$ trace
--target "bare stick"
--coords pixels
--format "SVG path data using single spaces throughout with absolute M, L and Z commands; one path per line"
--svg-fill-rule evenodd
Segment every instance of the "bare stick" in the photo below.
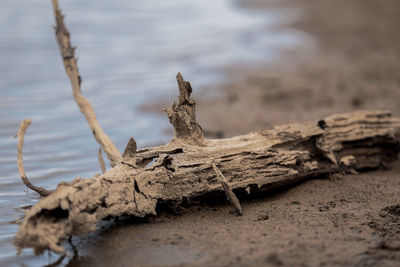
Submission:
M 98 151 L 98 158 L 99 164 L 101 168 L 102 173 L 105 173 L 106 171 L 105 163 L 103 158 L 101 146 Z
M 20 125 L 18 133 L 17 155 L 17 163 L 19 172 L 22 180 L 25 185 L 32 190 L 38 193 L 40 196 L 45 197 L 51 194 L 52 192 L 45 189 L 41 187 L 34 186 L 29 180 L 26 175 L 23 164 L 23 157 L 22 148 L 23 150 L 24 137 L 25 133 L 31 122 L 31 120 L 29 119 L 25 119 Z
M 62 14 L 58 6 L 58 0 L 52 0 L 53 7 L 56 23 L 55 31 L 57 40 L 67 75 L 69 78 L 73 91 L 73 96 L 81 112 L 83 113 L 96 140 L 102 147 L 111 163 L 113 167 L 121 161 L 121 155 L 117 148 L 109 137 L 105 134 L 97 120 L 94 110 L 91 104 L 81 93 L 81 77 L 80 77 L 77 65 L 77 60 L 74 55 L 75 47 L 72 47 L 70 41 L 70 34 L 64 23 Z
M 237 210 L 238 214 L 243 215 L 242 208 L 238 199 L 228 184 L 227 180 L 220 170 L 219 170 L 214 162 L 215 161 L 211 161 L 211 165 L 216 173 L 219 180 L 225 192 L 227 198 L 230 202 L 235 208 Z

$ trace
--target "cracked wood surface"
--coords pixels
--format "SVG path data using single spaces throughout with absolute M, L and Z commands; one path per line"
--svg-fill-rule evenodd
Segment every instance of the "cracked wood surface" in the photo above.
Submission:
M 356 170 L 375 168 L 395 158 L 399 150 L 400 120 L 391 116 L 389 111 L 361 111 L 347 114 L 334 115 L 318 122 L 283 125 L 270 129 L 231 138 L 218 140 L 207 140 L 207 145 L 194 145 L 172 142 L 163 146 L 139 150 L 131 157 L 127 157 L 119 164 L 102 175 L 98 175 L 90 179 L 76 179 L 70 183 L 61 183 L 55 193 L 43 199 L 28 212 L 15 238 L 17 248 L 32 247 L 37 254 L 49 249 L 59 253 L 65 253 L 61 243 L 71 236 L 85 234 L 96 229 L 96 223 L 102 219 L 124 215 L 138 216 L 155 215 L 158 202 L 179 202 L 185 199 L 192 199 L 211 192 L 223 192 L 223 187 L 210 163 L 210 158 L 226 178 L 232 190 L 249 192 L 285 185 L 320 175 Z M 137 166 L 132 165 L 133 158 Z M 131 160 L 127 165 L 124 160 Z
M 94 135 L 112 163 L 113 168 L 90 179 L 77 178 L 69 183 L 63 182 L 58 185 L 56 191 L 42 199 L 28 211 L 14 239 L 14 243 L 18 250 L 28 247 L 33 248 L 36 254 L 49 250 L 59 253 L 66 253 L 62 243 L 73 235 L 83 235 L 95 230 L 97 222 L 104 219 L 126 215 L 142 217 L 156 214 L 157 205 L 164 203 L 178 203 L 212 193 L 226 192 L 241 213 L 240 204 L 234 193 L 243 191 L 248 193 L 281 186 L 307 179 L 320 175 L 376 168 L 396 158 L 399 152 L 400 130 L 400 119 L 392 117 L 389 111 L 364 111 L 335 115 L 316 122 L 284 125 L 270 129 L 231 138 L 218 140 L 205 140 L 201 126 L 196 122 L 195 101 L 191 98 L 192 86 L 178 73 L 177 78 L 179 90 L 179 100 L 166 110 L 170 121 L 175 130 L 175 135 L 171 142 L 163 146 L 144 149 L 137 151 L 135 139 L 131 138 L 122 156 L 97 122 L 94 111 L 89 101 L 80 93 L 80 80 L 73 48 L 70 43 L 68 30 L 65 26 L 56 0 L 52 0 L 57 24 L 56 35 L 66 71 L 72 86 L 76 102 L 85 116 Z M 22 165 L 22 142 L 20 148 Z M 22 178 L 27 178 L 24 172 Z M 100 154 L 99 161 L 103 162 Z

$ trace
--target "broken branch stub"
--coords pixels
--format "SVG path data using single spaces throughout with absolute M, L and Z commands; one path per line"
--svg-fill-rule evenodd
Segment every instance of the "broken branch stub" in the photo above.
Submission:
M 204 145 L 205 141 L 202 128 L 201 128 L 200 124 L 196 121 L 195 100 L 190 96 L 192 92 L 192 88 L 189 82 L 185 81 L 179 72 L 176 77 L 179 89 L 178 103 L 174 102 L 170 107 L 165 110 L 167 113 L 169 119 L 175 130 L 175 134 L 172 141 L 176 142 L 180 142 L 185 144 L 196 145 Z
M 111 163 L 113 167 L 121 161 L 121 155 L 117 148 L 109 137 L 105 133 L 102 129 L 97 119 L 93 108 L 91 104 L 81 93 L 81 77 L 78 70 L 77 61 L 74 54 L 76 48 L 72 46 L 70 40 L 70 34 L 64 23 L 64 18 L 58 6 L 58 0 L 52 0 L 55 19 L 56 22 L 55 31 L 57 41 L 66 72 L 71 84 L 73 91 L 73 96 L 81 112 L 83 113 L 96 140 L 103 149 Z

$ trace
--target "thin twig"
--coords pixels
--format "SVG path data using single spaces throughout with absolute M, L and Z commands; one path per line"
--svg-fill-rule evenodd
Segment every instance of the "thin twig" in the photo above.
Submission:
M 80 77 L 77 65 L 77 60 L 74 55 L 75 47 L 72 47 L 70 41 L 70 34 L 64 23 L 63 16 L 58 6 L 58 0 L 52 0 L 54 14 L 56 22 L 55 33 L 63 61 L 66 73 L 69 78 L 73 91 L 73 96 L 81 112 L 83 113 L 96 140 L 103 149 L 111 163 L 113 167 L 121 161 L 121 155 L 117 148 L 109 137 L 105 134 L 97 120 L 94 110 L 91 104 L 81 93 L 81 77 Z
M 31 120 L 29 119 L 25 119 L 20 125 L 19 130 L 17 136 L 18 136 L 17 153 L 17 163 L 19 172 L 22 180 L 25 185 L 32 190 L 38 193 L 40 196 L 45 197 L 51 194 L 53 192 L 40 187 L 34 186 L 29 180 L 26 175 L 23 164 L 23 157 L 22 148 L 23 150 L 24 137 L 25 133 L 31 122 Z
M 102 173 L 104 174 L 106 171 L 105 163 L 103 158 L 101 146 L 98 151 L 98 158 L 99 164 L 101 168 Z
M 242 208 L 238 199 L 230 187 L 227 182 L 227 180 L 220 170 L 219 170 L 214 162 L 215 161 L 211 161 L 211 165 L 216 173 L 219 180 L 225 192 L 227 198 L 230 202 L 235 208 L 237 210 L 238 214 L 243 215 L 243 213 Z

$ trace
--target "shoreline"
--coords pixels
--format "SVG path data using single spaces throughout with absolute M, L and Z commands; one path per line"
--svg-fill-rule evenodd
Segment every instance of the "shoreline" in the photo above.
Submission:
M 197 90 L 194 84 L 194 95 L 197 102 L 197 115 L 199 121 L 211 138 L 228 137 L 266 128 L 281 124 L 316 120 L 334 113 L 346 112 L 363 109 L 390 109 L 394 115 L 400 115 L 400 75 L 397 70 L 400 69 L 400 37 L 394 36 L 400 22 L 390 5 L 375 13 L 377 3 L 372 1 L 352 0 L 345 3 L 340 1 L 336 3 L 326 0 L 312 4 L 305 0 L 290 0 L 268 3 L 256 0 L 241 4 L 239 8 L 287 8 L 302 9 L 304 13 L 299 20 L 288 25 L 281 25 L 276 27 L 292 28 L 297 31 L 303 31 L 315 41 L 306 43 L 312 48 L 301 46 L 296 50 L 285 51 L 277 62 L 257 63 L 245 68 L 238 66 L 227 67 L 222 72 L 227 81 Z M 172 103 L 157 100 L 141 107 L 142 112 L 161 113 L 160 109 Z M 339 7 L 343 16 L 337 17 L 333 13 L 324 14 L 323 10 L 335 11 Z M 388 0 L 392 6 L 399 6 L 395 1 Z M 359 13 L 360 7 L 364 7 L 364 13 Z M 166 131 L 171 135 L 172 129 Z M 386 36 L 391 31 L 393 35 Z
M 122 218 L 117 222 L 112 221 L 102 222 L 96 232 L 83 237 L 73 238 L 72 249 L 76 247 L 80 254 L 65 260 L 69 266 L 107 266 L 111 264 L 149 266 L 291 266 L 295 265 L 328 266 L 342 265 L 361 266 L 369 265 L 396 266 L 400 260 L 400 178 L 400 160 L 392 164 L 370 172 L 319 177 L 281 190 L 269 192 L 261 196 L 244 197 L 241 203 L 244 210 L 244 216 L 238 217 L 231 213 L 231 205 L 213 200 L 184 208 L 177 213 L 161 211 L 159 215 L 142 219 L 134 218 Z M 304 0 L 272 1 L 252 0 L 242 4 L 242 8 L 289 8 L 295 6 L 304 10 L 307 15 L 287 26 L 310 34 L 319 44 L 314 47 L 287 51 L 277 63 L 231 66 L 224 71 L 227 82 L 198 90 L 194 84 L 198 119 L 208 137 L 217 138 L 234 136 L 285 123 L 315 120 L 333 113 L 362 109 L 382 108 L 391 110 L 397 117 L 400 113 L 400 75 L 397 71 L 400 67 L 400 37 L 396 37 L 398 20 L 395 10 L 400 5 L 393 0 L 385 0 L 388 7 L 369 0 L 322 0 L 314 3 Z M 151 111 L 155 108 L 159 114 L 162 108 L 172 103 L 162 101 L 148 106 Z M 163 113 L 162 120 L 168 120 Z M 23 261 L 24 254 L 18 260 Z M 36 258 L 30 254 L 26 257 Z
M 400 21 L 393 12 L 399 4 L 391 0 L 387 7 L 376 8 L 381 5 L 372 1 L 367 2 L 358 0 L 332 2 L 327 0 L 321 1 L 317 4 L 301 0 L 287 0 L 282 2 L 284 7 L 291 4 L 302 7 L 306 14 L 302 19 L 289 26 L 307 33 L 315 39 L 317 45 L 311 52 L 300 49 L 292 55 L 287 55 L 282 58 L 283 64 L 271 65 L 259 65 L 249 70 L 238 67 L 230 70 L 228 77 L 233 77 L 234 81 L 219 85 L 212 89 L 224 96 L 218 100 L 198 98 L 198 114 L 200 123 L 206 128 L 219 132 L 224 131 L 227 137 L 280 124 L 313 120 L 335 113 L 347 112 L 362 109 L 390 109 L 394 115 L 400 115 L 400 75 L 397 70 L 400 69 L 400 39 L 395 33 Z M 259 9 L 270 5 L 254 0 L 247 4 L 246 9 L 252 3 Z M 342 16 L 336 17 L 333 11 L 342 10 Z M 332 10 L 332 13 L 324 14 L 323 10 Z M 282 5 L 275 3 L 274 7 Z M 363 14 L 358 11 L 363 8 Z
M 177 251 L 170 252 L 175 256 L 170 265 L 199 266 L 205 264 L 243 266 L 292 266 L 301 264 L 315 266 L 363 265 L 395 266 L 400 260 L 400 215 L 382 216 L 389 210 L 396 210 L 400 202 L 399 160 L 392 165 L 372 172 L 350 175 L 322 177 L 272 195 L 242 202 L 245 216 L 237 218 L 229 214 L 230 205 L 217 205 L 193 207 L 180 216 L 160 215 L 155 225 L 142 225 L 139 230 L 132 227 L 132 235 L 146 236 L 141 252 L 153 257 L 159 247 L 170 248 L 171 244 Z M 395 14 L 400 4 L 393 0 L 388 0 L 383 3 L 362 0 L 336 1 L 323 0 L 311 3 L 305 0 L 290 0 L 266 2 L 255 0 L 245 3 L 243 8 L 288 7 L 296 6 L 306 11 L 301 20 L 287 26 L 304 31 L 315 39 L 318 45 L 312 51 L 302 50 L 282 56 L 282 64 L 256 64 L 250 68 L 234 67 L 226 70 L 227 82 L 195 92 L 198 120 L 209 137 L 220 138 L 243 134 L 280 124 L 316 120 L 328 115 L 363 109 L 390 109 L 395 117 L 400 115 L 400 38 L 396 33 L 400 18 Z M 148 106 L 149 110 L 171 104 L 158 102 Z M 150 264 L 160 264 L 161 256 L 153 259 Z

